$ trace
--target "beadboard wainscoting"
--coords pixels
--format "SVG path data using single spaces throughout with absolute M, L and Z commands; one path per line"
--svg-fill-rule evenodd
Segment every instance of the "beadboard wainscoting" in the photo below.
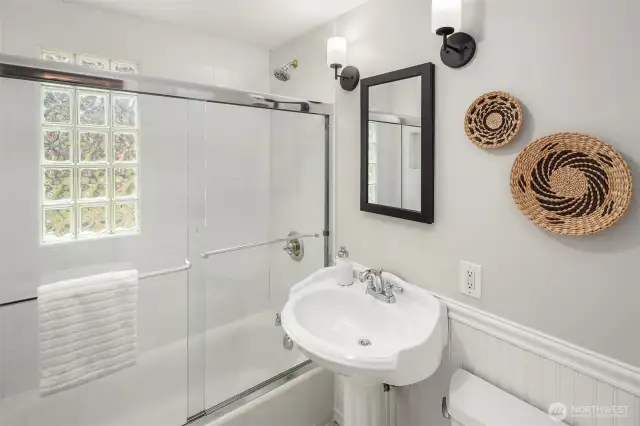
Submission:
M 462 368 L 545 412 L 552 403 L 559 402 L 567 406 L 569 414 L 565 422 L 571 426 L 640 426 L 640 368 L 628 365 L 503 319 L 456 301 L 435 295 L 447 304 L 449 313 L 449 344 L 446 349 L 441 368 L 429 379 L 408 387 L 394 388 L 392 397 L 394 426 L 458 426 L 455 421 L 449 421 L 442 416 L 441 404 L 442 398 L 447 395 L 450 376 L 458 368 Z M 335 390 L 336 420 L 340 422 L 343 410 L 341 378 L 337 377 Z M 616 415 L 605 413 L 615 407 Z M 572 414 L 572 410 L 578 410 L 577 414 Z

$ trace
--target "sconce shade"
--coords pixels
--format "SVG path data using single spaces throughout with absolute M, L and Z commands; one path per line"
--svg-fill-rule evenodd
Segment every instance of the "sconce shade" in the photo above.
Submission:
M 342 37 L 332 37 L 327 40 L 327 65 L 330 67 L 335 67 L 336 64 L 340 67 L 344 66 L 347 62 L 347 40 Z
M 460 31 L 462 24 L 462 0 L 432 0 L 432 32 L 437 35 L 437 30 L 446 27 L 451 28 L 456 32 Z

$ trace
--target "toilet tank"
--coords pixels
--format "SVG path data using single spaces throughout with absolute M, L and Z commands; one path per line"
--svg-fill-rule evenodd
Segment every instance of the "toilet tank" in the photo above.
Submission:
M 452 420 L 452 426 L 561 426 L 566 424 L 553 418 L 547 413 L 540 410 L 505 392 L 477 377 L 459 368 L 452 377 L 450 384 L 449 396 L 447 401 L 449 414 Z

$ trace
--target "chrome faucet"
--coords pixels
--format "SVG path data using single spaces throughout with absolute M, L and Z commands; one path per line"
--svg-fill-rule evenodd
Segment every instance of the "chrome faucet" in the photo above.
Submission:
M 366 293 L 385 303 L 395 303 L 396 301 L 395 293 L 402 294 L 404 290 L 402 287 L 392 284 L 388 281 L 385 281 L 382 276 L 382 269 L 367 269 L 358 276 L 360 282 L 367 283 Z
M 367 293 L 370 294 L 368 290 L 374 291 L 377 293 L 381 293 L 382 291 L 383 280 L 382 275 L 382 269 L 368 269 L 360 274 L 359 279 L 361 283 L 367 283 Z

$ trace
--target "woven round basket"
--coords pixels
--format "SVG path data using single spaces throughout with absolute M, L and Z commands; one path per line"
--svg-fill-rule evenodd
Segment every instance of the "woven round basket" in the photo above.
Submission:
M 599 140 L 583 134 L 573 133 L 558 133 L 538 139 L 527 146 L 516 159 L 511 171 L 510 185 L 513 198 L 521 211 L 540 227 L 558 234 L 569 235 L 583 235 L 594 234 L 611 226 L 619 220 L 628 208 L 632 195 L 632 177 L 630 169 L 620 154 L 610 146 Z
M 505 92 L 496 91 L 485 94 L 476 99 L 468 109 L 465 116 L 465 131 L 468 137 L 473 143 L 482 148 L 497 148 L 507 144 L 512 141 L 519 131 L 522 123 L 523 114 L 522 109 L 518 101 L 513 97 Z

